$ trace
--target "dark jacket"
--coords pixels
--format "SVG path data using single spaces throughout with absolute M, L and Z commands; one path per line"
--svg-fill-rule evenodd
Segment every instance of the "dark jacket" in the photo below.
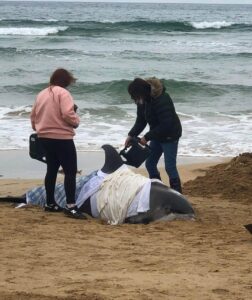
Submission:
M 177 140 L 181 137 L 182 133 L 182 128 L 181 123 L 177 114 L 172 100 L 160 81 L 155 78 L 145 80 L 151 84 L 151 100 L 142 104 L 137 104 L 137 117 L 134 125 L 130 131 L 128 136 L 137 136 L 143 131 L 147 124 L 149 124 L 150 129 L 144 136 L 147 141 L 152 140 L 156 140 L 160 142 L 171 142 Z

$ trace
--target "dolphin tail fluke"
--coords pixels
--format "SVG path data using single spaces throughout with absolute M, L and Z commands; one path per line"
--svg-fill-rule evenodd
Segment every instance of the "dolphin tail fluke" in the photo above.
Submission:
M 15 203 L 26 203 L 26 199 L 25 196 L 16 197 L 8 196 L 6 197 L 0 197 L 0 202 Z

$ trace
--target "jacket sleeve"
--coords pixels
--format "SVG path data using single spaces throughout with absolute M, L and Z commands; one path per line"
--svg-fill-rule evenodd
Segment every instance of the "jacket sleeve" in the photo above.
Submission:
M 137 105 L 137 117 L 134 125 L 130 131 L 129 131 L 128 135 L 132 137 L 137 136 L 143 131 L 147 124 L 144 113 L 144 105 Z
M 74 103 L 73 99 L 71 95 L 68 91 L 66 91 L 60 95 L 60 108 L 62 116 L 62 117 L 65 121 L 67 123 L 75 128 L 77 128 L 79 124 L 80 120 L 78 115 L 75 113 L 74 108 Z
M 168 94 L 167 93 L 167 97 L 161 101 L 157 100 L 155 100 L 152 108 L 157 117 L 158 121 L 158 125 L 145 134 L 145 139 L 148 141 L 154 139 L 158 139 L 167 137 L 168 139 L 167 132 L 170 132 L 173 125 L 175 112 L 174 104 L 173 104 L 172 100 Z

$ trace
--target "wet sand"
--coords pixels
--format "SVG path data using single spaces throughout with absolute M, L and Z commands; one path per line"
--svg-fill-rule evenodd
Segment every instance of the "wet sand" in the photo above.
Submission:
M 9 178 L 32 179 L 38 179 L 43 178 L 46 170 L 46 164 L 30 158 L 29 155 L 28 150 L 0 150 L 0 178 Z M 78 161 L 78 169 L 82 170 L 82 174 L 88 174 L 94 170 L 99 169 L 103 166 L 105 156 L 103 150 L 99 151 L 79 151 L 77 155 Z M 182 165 L 201 164 L 199 163 L 207 164 L 218 163 L 226 159 L 225 158 L 219 157 L 198 157 L 178 156 L 178 166 Z M 163 165 L 162 160 L 161 158 L 159 166 L 162 167 Z

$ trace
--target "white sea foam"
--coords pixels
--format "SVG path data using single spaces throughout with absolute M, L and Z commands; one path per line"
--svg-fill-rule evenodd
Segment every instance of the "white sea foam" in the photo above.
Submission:
M 20 116 L 29 114 L 31 111 L 31 106 L 28 106 L 24 105 L 24 106 L 6 107 L 0 107 L 0 119 L 5 118 L 13 117 L 17 116 L 18 117 Z
M 31 27 L 5 27 L 0 28 L 0 35 L 14 35 L 33 36 L 46 36 L 50 34 L 55 34 L 61 31 L 64 31 L 69 27 L 65 26 L 57 27 L 45 27 L 41 28 Z
M 32 21 L 37 22 L 42 22 L 40 21 L 45 22 L 43 21 L 50 22 L 58 22 L 58 20 L 56 19 L 50 18 L 52 19 L 45 19 L 41 18 L 43 19 L 32 19 Z
M 250 118 L 250 114 L 246 115 L 243 114 L 234 116 L 226 114 L 220 114 L 216 113 L 214 116 L 202 117 L 183 121 L 183 136 L 180 141 L 179 155 L 200 156 L 234 156 L 239 154 L 239 153 L 251 151 L 251 147 L 248 133 L 252 131 L 252 122 Z
M 233 114 L 219 114 L 219 113 L 203 115 L 196 115 L 179 113 L 182 122 L 183 130 L 183 134 L 179 144 L 179 155 L 190 156 L 234 156 L 240 153 L 251 151 L 251 142 L 249 139 L 249 133 L 252 132 L 252 113 L 231 115 Z M 102 145 L 108 143 L 119 149 L 122 148 L 124 141 L 128 131 L 134 123 L 135 115 L 128 114 L 122 119 L 115 117 L 100 115 L 97 108 L 97 114 L 86 112 L 81 115 L 81 122 L 79 127 L 76 131 L 75 143 L 78 150 L 84 150 L 93 151 L 100 150 Z M 32 106 L 17 106 L 15 107 L 0 107 L 0 150 L 15 149 L 28 149 L 28 138 L 32 131 L 29 119 L 29 113 Z
M 204 21 L 202 22 L 192 22 L 191 24 L 194 28 L 199 29 L 203 29 L 212 28 L 219 29 L 224 27 L 228 27 L 234 24 L 232 22 L 222 21 L 218 21 L 210 22 Z

